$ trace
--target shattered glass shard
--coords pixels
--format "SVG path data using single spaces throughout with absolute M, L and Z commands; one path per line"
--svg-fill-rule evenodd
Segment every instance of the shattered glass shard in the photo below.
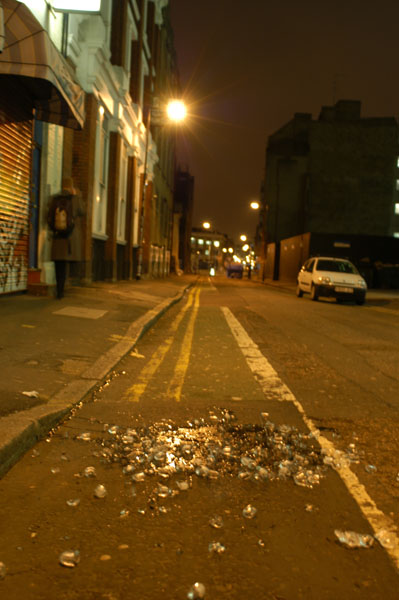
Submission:
M 6 576 L 6 572 L 7 570 L 5 564 L 2 562 L 0 562 L 0 580 L 5 578 L 4 577 Z
M 187 599 L 190 600 L 197 600 L 205 598 L 206 589 L 205 588 L 204 584 L 200 583 L 201 582 L 198 582 L 194 583 L 187 595 Z
M 220 516 L 213 516 L 209 521 L 209 525 L 214 528 L 218 529 L 222 528 L 224 524 L 223 522 L 223 518 Z
M 225 546 L 218 542 L 213 541 L 209 543 L 208 550 L 211 553 L 221 554 L 225 552 Z
M 352 531 L 344 531 L 336 529 L 335 528 L 334 532 L 340 543 L 350 548 L 369 548 L 374 544 L 374 539 L 372 535 L 366 534 L 362 534 Z
M 254 518 L 255 517 L 257 513 L 257 509 L 253 506 L 249 504 L 243 509 L 242 513 L 245 518 L 250 519 Z
M 70 568 L 74 568 L 80 561 L 80 552 L 77 550 L 68 550 L 63 552 L 62 552 L 60 556 L 59 557 L 59 561 L 62 566 Z
M 95 488 L 94 493 L 94 495 L 95 497 L 100 499 L 104 498 L 107 494 L 107 491 L 104 485 L 100 484 Z

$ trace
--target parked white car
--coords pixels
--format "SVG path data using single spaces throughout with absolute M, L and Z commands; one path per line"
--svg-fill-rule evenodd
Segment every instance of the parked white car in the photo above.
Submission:
M 330 257 L 313 257 L 306 261 L 298 274 L 297 281 L 296 295 L 301 298 L 304 292 L 310 293 L 312 300 L 317 301 L 320 296 L 329 297 L 335 297 L 338 302 L 344 300 L 352 299 L 359 305 L 364 304 L 367 290 L 367 284 L 354 265 L 349 261 L 345 259 Z

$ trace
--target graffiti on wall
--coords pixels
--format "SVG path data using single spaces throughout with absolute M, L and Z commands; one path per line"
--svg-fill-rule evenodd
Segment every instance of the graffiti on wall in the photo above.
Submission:
M 29 229 L 29 201 L 30 155 L 31 143 L 29 135 L 31 131 L 28 123 L 0 123 L 0 293 L 25 290 L 27 286 Z M 10 140 L 18 142 L 10 146 Z
M 27 217 L 23 218 L 16 216 L 5 219 L 2 214 L 0 217 L 0 293 L 15 291 L 26 289 L 27 283 L 27 256 L 28 232 Z

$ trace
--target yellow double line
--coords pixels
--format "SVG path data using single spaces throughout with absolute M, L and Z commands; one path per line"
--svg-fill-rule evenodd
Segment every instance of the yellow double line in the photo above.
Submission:
M 134 402 L 138 402 L 148 386 L 150 380 L 156 372 L 170 349 L 175 338 L 174 336 L 179 326 L 187 311 L 192 307 L 192 311 L 190 317 L 184 336 L 178 359 L 175 367 L 173 376 L 169 384 L 167 392 L 167 396 L 179 402 L 181 398 L 181 392 L 189 362 L 192 344 L 194 330 L 194 326 L 198 311 L 199 303 L 200 288 L 193 288 L 189 293 L 187 301 L 184 307 L 178 314 L 172 323 L 169 330 L 170 334 L 154 353 L 146 366 L 142 369 L 137 382 L 126 391 L 124 398 Z

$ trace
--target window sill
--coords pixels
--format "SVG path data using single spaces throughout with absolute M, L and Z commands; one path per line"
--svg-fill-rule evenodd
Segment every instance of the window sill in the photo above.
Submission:
M 105 234 L 98 233 L 94 232 L 92 232 L 92 238 L 104 241 L 106 241 L 108 240 L 108 236 Z

